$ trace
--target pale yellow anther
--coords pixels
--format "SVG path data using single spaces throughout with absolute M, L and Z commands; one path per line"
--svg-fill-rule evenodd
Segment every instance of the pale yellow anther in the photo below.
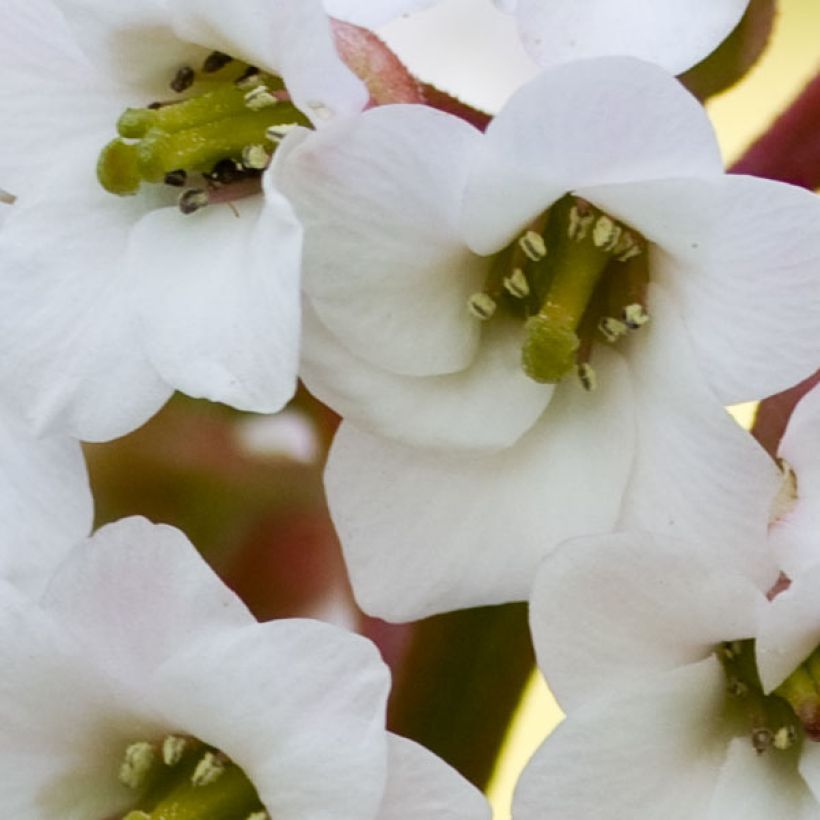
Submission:
M 255 144 L 246 146 L 242 152 L 242 165 L 248 169 L 263 170 L 267 167 L 270 161 L 270 155 L 262 145 Z
M 630 329 L 635 330 L 646 324 L 650 318 L 642 304 L 634 303 L 624 307 L 623 312 L 623 320 Z
M 602 317 L 598 324 L 598 328 L 601 333 L 608 342 L 613 343 L 617 341 L 620 337 L 624 336 L 628 333 L 629 328 L 625 322 L 613 317 Z
M 254 111 L 260 110 L 277 105 L 279 101 L 275 95 L 264 85 L 257 85 L 244 95 L 244 102 L 246 107 Z
M 152 744 L 146 741 L 132 743 L 127 748 L 117 776 L 123 785 L 133 789 L 138 789 L 145 784 L 156 760 L 156 750 Z
M 795 744 L 797 738 L 794 726 L 783 726 L 774 733 L 772 744 L 776 749 L 783 751 L 787 750 Z
M 203 787 L 214 783 L 224 772 L 226 768 L 226 762 L 223 756 L 217 754 L 212 752 L 207 752 L 197 764 L 191 777 L 191 784 L 197 787 Z
M 609 252 L 615 248 L 620 238 L 622 230 L 611 218 L 605 215 L 601 215 L 597 219 L 594 224 L 592 236 L 594 245 L 602 250 Z
M 544 258 L 547 254 L 547 249 L 546 244 L 542 236 L 533 230 L 528 230 L 518 239 L 518 245 L 527 257 L 533 262 L 537 262 Z
M 530 295 L 530 286 L 525 274 L 521 268 L 515 268 L 511 274 L 503 279 L 503 286 L 510 295 L 516 298 L 523 299 Z
M 265 136 L 268 141 L 274 144 L 279 144 L 287 135 L 292 130 L 297 127 L 297 123 L 292 123 L 288 124 L 279 124 L 268 127 L 265 132 Z
M 613 250 L 617 260 L 623 262 L 640 255 L 642 251 L 640 244 L 634 235 L 627 230 L 623 230 L 619 239 Z
M 261 811 L 259 812 L 255 812 L 247 816 L 246 820 L 270 820 L 269 814 L 265 811 Z
M 758 754 L 762 754 L 765 750 L 771 746 L 773 741 L 773 736 L 771 731 L 767 728 L 761 728 L 753 730 L 751 738 L 752 744 L 755 750 Z
M 578 364 L 577 370 L 577 374 L 582 387 L 588 392 L 594 391 L 597 387 L 597 375 L 592 366 L 587 363 Z
M 181 759 L 189 743 L 187 738 L 179 736 L 169 735 L 163 740 L 162 749 L 162 758 L 164 763 L 168 766 L 175 766 Z
M 477 292 L 468 298 L 468 310 L 474 317 L 484 321 L 489 320 L 495 313 L 497 305 L 494 299 L 486 293 L 482 292 Z
M 590 213 L 582 213 L 577 206 L 572 206 L 569 212 L 568 227 L 568 238 L 579 242 L 585 239 L 594 220 L 594 215 Z

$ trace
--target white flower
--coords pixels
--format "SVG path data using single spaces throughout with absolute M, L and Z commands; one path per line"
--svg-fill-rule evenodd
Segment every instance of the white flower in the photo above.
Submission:
M 495 0 L 495 5 L 503 11 L 515 15 L 521 39 L 531 56 L 543 66 L 567 60 L 599 56 L 630 55 L 654 62 L 676 73 L 687 69 L 714 50 L 739 21 L 750 0 L 698 0 L 692 5 L 671 0 Z M 363 25 L 380 25 L 393 17 L 418 11 L 433 3 L 417 0 L 324 0 L 330 14 Z
M 374 646 L 364 639 L 320 622 L 292 619 L 258 624 L 237 598 L 214 575 L 179 531 L 137 519 L 128 519 L 104 528 L 76 548 L 55 574 L 39 605 L 5 587 L 0 588 L 0 664 L 0 750 L 5 774 L 0 783 L 0 800 L 5 814 L 18 820 L 83 820 L 106 817 L 194 816 L 353 820 L 444 817 L 454 820 L 484 820 L 489 815 L 482 797 L 429 752 L 384 730 L 384 708 L 390 677 Z M 218 800 L 226 801 L 220 813 L 211 814 Z
M 526 598 L 533 571 L 546 551 L 570 536 L 631 526 L 720 539 L 740 550 L 764 536 L 777 473 L 763 451 L 729 419 L 722 405 L 767 395 L 792 384 L 817 366 L 820 314 L 820 203 L 807 191 L 754 178 L 724 176 L 712 128 L 700 105 L 661 69 L 629 58 L 601 58 L 550 69 L 518 92 L 482 134 L 451 116 L 414 106 L 377 109 L 316 134 L 291 138 L 274 168 L 275 179 L 292 200 L 306 228 L 304 285 L 306 328 L 301 372 L 310 389 L 345 417 L 331 453 L 326 484 L 360 605 L 375 615 L 402 620 L 456 607 Z M 619 234 L 613 261 L 597 243 Z M 602 263 L 606 273 L 585 291 L 586 276 Z M 574 333 L 565 333 L 568 315 L 583 315 Z M 560 378 L 578 362 L 580 379 Z M 561 344 L 542 338 L 555 328 Z
M 786 481 L 783 491 L 784 510 L 776 511 L 777 520 L 772 523 L 771 537 L 780 565 L 789 576 L 796 575 L 805 568 L 820 561 L 820 387 L 815 387 L 801 399 L 794 409 L 779 447 L 778 453 L 785 469 Z
M 797 687 L 808 671 L 803 665 L 820 641 L 820 611 L 817 606 L 819 574 L 768 602 L 736 556 L 726 556 L 718 541 L 704 547 L 633 533 L 569 543 L 545 561 L 536 581 L 530 620 L 539 664 L 568 717 L 536 753 L 518 782 L 513 815 L 519 820 L 583 817 L 592 820 L 708 820 L 784 818 L 815 820 L 820 816 L 820 748 L 811 738 L 815 730 L 809 720 L 806 731 L 778 688 L 788 676 Z
M 229 9 L 214 0 L 114 3 L 107 0 L 8 0 L 0 38 L 0 94 L 4 115 L 0 130 L 0 180 L 18 199 L 1 235 L 3 374 L 21 387 L 27 410 L 41 428 L 59 421 L 81 438 L 102 440 L 127 432 L 142 423 L 177 389 L 249 410 L 278 411 L 294 390 L 300 325 L 298 300 L 301 230 L 286 200 L 270 187 L 261 197 L 260 169 L 275 146 L 265 128 L 272 123 L 313 122 L 362 109 L 368 93 L 335 53 L 329 21 L 317 0 L 255 1 Z M 213 182 L 189 173 L 189 184 L 206 192 L 186 196 L 189 209 L 203 198 L 225 203 L 184 216 L 175 205 L 180 187 L 142 183 L 144 179 L 184 181 L 176 166 L 200 172 L 226 156 L 236 158 L 244 140 L 252 147 L 240 172 L 230 159 Z M 186 93 L 200 109 L 166 106 L 154 111 L 139 107 L 182 99 L 168 84 L 185 87 L 192 67 L 198 82 Z M 122 139 L 111 146 L 117 120 L 128 107 L 133 137 L 151 128 L 137 143 Z M 262 70 L 239 89 L 232 83 L 250 63 Z M 283 79 L 286 87 L 267 94 L 262 85 L 274 75 Z M 99 161 L 99 179 L 111 188 L 137 196 L 119 197 L 103 189 L 95 171 Z M 245 93 L 258 95 L 252 111 L 242 103 Z M 207 91 L 226 98 L 227 115 Z M 210 53 L 211 73 L 200 70 Z M 224 184 L 239 172 L 241 181 Z

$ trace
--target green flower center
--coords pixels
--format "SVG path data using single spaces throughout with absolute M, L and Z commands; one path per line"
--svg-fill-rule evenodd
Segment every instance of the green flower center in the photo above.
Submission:
M 585 388 L 592 390 L 595 385 L 595 374 L 590 363 L 594 343 L 612 344 L 645 324 L 650 319 L 645 307 L 648 274 L 644 239 L 585 201 L 572 195 L 566 195 L 541 216 L 514 242 L 496 256 L 483 290 L 471 296 L 468 303 L 469 311 L 480 320 L 490 320 L 499 307 L 524 319 L 524 340 L 522 350 L 522 367 L 529 377 L 540 383 L 557 383 L 575 369 Z
M 268 815 L 253 785 L 240 768 L 219 751 L 193 738 L 169 734 L 159 742 L 142 741 L 131 744 L 126 750 L 120 766 L 119 780 L 138 795 L 133 809 L 120 816 L 120 820 L 270 820 Z
M 118 137 L 103 148 L 98 161 L 97 176 L 102 186 L 111 193 L 123 196 L 137 193 L 143 183 L 163 183 L 175 187 L 194 185 L 180 194 L 179 207 L 185 213 L 190 213 L 211 202 L 232 200 L 261 190 L 259 179 L 287 130 L 296 125 L 309 126 L 309 121 L 292 103 L 281 79 L 215 51 L 206 60 L 198 73 L 188 66 L 181 68 L 170 83 L 171 90 L 178 96 L 168 101 L 152 103 L 144 108 L 128 108 L 117 121 Z

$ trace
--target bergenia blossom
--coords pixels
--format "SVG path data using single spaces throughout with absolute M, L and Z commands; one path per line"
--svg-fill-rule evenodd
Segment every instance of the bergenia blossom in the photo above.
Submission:
M 780 565 L 789 576 L 799 574 L 801 570 L 820 562 L 820 387 L 815 387 L 801 399 L 792 413 L 778 451 L 785 474 L 782 509 L 776 510 L 770 534 Z
M 769 602 L 735 556 L 726 556 L 719 541 L 700 546 L 637 533 L 568 543 L 545 561 L 535 583 L 530 622 L 539 663 L 567 718 L 542 745 L 527 766 L 516 789 L 513 814 L 519 820 L 548 820 L 573 817 L 595 820 L 707 820 L 788 818 L 795 820 L 820 819 L 820 703 L 817 650 L 820 639 L 820 573 L 815 571 Z
M 0 585 L 0 665 L 0 748 L 5 774 L 0 783 L 0 800 L 5 814 L 18 820 L 86 820 L 90 818 L 223 817 L 235 820 L 320 820 L 488 819 L 488 807 L 479 793 L 424 748 L 384 731 L 384 711 L 390 676 L 372 643 L 323 622 L 296 619 L 257 623 L 238 598 L 220 582 L 178 530 L 128 518 L 103 529 L 76 547 L 56 572 L 39 603 Z
M 102 440 L 127 432 L 145 421 L 176 389 L 254 411 L 276 411 L 293 395 L 298 355 L 301 230 L 286 200 L 266 184 L 264 169 L 286 129 L 361 110 L 369 93 L 336 54 L 329 21 L 318 0 L 247 1 L 230 10 L 209 0 L 110 2 L 106 0 L 11 0 L 5 4 L 0 42 L 0 184 L 18 198 L 0 236 L 2 371 L 40 428 L 59 421 L 81 438 Z
M 820 201 L 807 191 L 759 179 L 724 175 L 713 130 L 701 106 L 668 73 L 631 58 L 601 58 L 549 69 L 514 95 L 483 134 L 452 116 L 416 106 L 381 108 L 316 133 L 291 134 L 273 173 L 305 224 L 305 333 L 302 372 L 308 387 L 345 417 L 330 456 L 326 487 L 358 599 L 366 610 L 389 619 L 405 619 L 456 607 L 526 598 L 534 569 L 545 552 L 567 537 L 628 526 L 721 539 L 738 550 L 763 538 L 777 474 L 766 454 L 724 413 L 723 405 L 768 395 L 797 381 L 817 367 L 820 332 Z
M 714 50 L 740 20 L 750 0 L 697 0 L 693 3 L 683 3 L 672 0 L 494 0 L 500 10 L 515 15 L 521 40 L 529 53 L 538 64 L 545 66 L 568 60 L 600 56 L 629 55 L 651 61 L 676 73 L 686 70 Z M 416 12 L 432 4 L 411 0 L 325 0 L 325 5 L 333 15 L 362 25 L 377 26 L 396 16 Z M 464 27 L 470 26 L 465 15 Z

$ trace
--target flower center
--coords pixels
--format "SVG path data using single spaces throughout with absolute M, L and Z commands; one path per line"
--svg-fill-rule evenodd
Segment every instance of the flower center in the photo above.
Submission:
M 182 213 L 192 213 L 210 202 L 231 200 L 260 191 L 259 179 L 287 130 L 295 125 L 309 126 L 309 121 L 293 104 L 280 78 L 262 71 L 215 51 L 206 60 L 198 73 L 188 66 L 181 68 L 170 83 L 171 90 L 181 96 L 168 101 L 152 103 L 144 108 L 128 108 L 117 121 L 118 137 L 102 149 L 97 166 L 97 177 L 105 190 L 118 195 L 136 194 L 142 183 L 163 183 L 175 187 L 187 187 L 178 198 Z
M 595 385 L 595 374 L 590 363 L 594 343 L 614 344 L 622 337 L 638 329 L 650 319 L 645 307 L 648 278 L 644 239 L 585 201 L 567 194 L 530 225 L 520 237 L 496 256 L 483 290 L 471 296 L 468 303 L 469 311 L 480 320 L 490 320 L 499 306 L 524 319 L 524 341 L 522 349 L 522 367 L 529 377 L 540 383 L 557 383 L 575 369 L 585 389 L 592 390 Z
M 139 795 L 133 810 L 110 820 L 235 820 L 271 820 L 268 815 L 253 785 L 240 768 L 231 762 L 223 753 L 193 738 L 169 734 L 159 742 L 139 741 L 128 746 L 120 766 L 119 781 Z

